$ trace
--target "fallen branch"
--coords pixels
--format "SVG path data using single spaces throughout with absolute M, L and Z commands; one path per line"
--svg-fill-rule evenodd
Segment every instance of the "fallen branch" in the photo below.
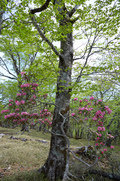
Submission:
M 47 141 L 43 140 L 37 140 L 31 139 L 29 140 L 25 138 L 19 138 L 12 136 L 9 138 L 7 139 L 13 139 L 23 141 L 36 141 L 44 143 L 49 143 Z
M 116 180 L 117 181 L 117 180 L 120 181 L 120 175 L 114 174 L 115 173 L 110 173 L 98 170 L 92 169 L 90 169 L 89 172 L 89 174 L 96 174 L 101 176 L 106 177 L 110 179 Z

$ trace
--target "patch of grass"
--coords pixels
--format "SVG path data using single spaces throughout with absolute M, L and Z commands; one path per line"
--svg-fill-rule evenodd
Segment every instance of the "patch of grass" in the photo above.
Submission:
M 36 141 L 28 141 L 24 142 L 19 140 L 14 140 L 8 139 L 5 135 L 0 141 L 0 159 L 1 167 L 5 167 L 10 165 L 14 165 L 16 164 L 25 166 L 29 167 L 42 166 L 46 159 L 48 155 L 49 149 L 49 142 L 47 143 L 43 143 Z M 30 135 L 29 138 L 31 138 Z M 27 137 L 28 139 L 28 136 Z
M 30 129 L 30 133 L 26 132 L 22 135 L 21 136 L 20 128 L 11 129 L 3 128 L 0 127 L 0 133 L 6 133 L 0 140 L 0 173 L 3 173 L 4 177 L 0 177 L 2 181 L 39 181 L 37 180 L 46 181 L 48 180 L 41 174 L 36 172 L 36 170 L 40 168 L 45 162 L 47 158 L 49 152 L 50 142 L 50 134 L 46 133 L 38 132 L 35 130 Z M 73 174 L 81 176 L 82 174 L 84 177 L 84 173 L 86 169 L 86 166 L 80 162 L 76 161 L 71 155 L 70 167 Z M 88 141 L 84 139 L 79 139 L 77 140 L 70 138 L 70 142 L 71 148 L 79 147 L 88 145 Z M 116 155 L 116 160 L 120 162 L 120 146 L 116 145 L 115 148 L 114 152 L 112 154 L 112 159 L 114 160 L 115 164 L 116 162 L 114 158 Z M 108 164 L 100 161 L 98 166 L 97 164 L 96 169 L 99 166 L 100 169 L 106 169 L 111 172 L 111 169 L 110 164 Z M 85 178 L 86 181 L 91 180 L 93 180 L 91 178 L 98 181 L 97 176 L 93 175 L 92 176 L 88 174 Z M 14 136 L 22 139 L 26 137 L 27 141 L 21 141 L 19 138 L 18 140 L 14 139 L 9 139 L 11 135 L 9 133 L 15 134 L 14 135 Z M 46 140 L 47 142 L 46 144 L 36 140 Z M 91 162 L 92 164 L 92 161 L 88 160 L 85 161 Z M 101 180 L 105 180 L 104 178 L 102 179 L 101 177 Z M 90 143 L 93 145 L 93 142 Z M 117 169 L 117 164 L 116 163 L 116 167 Z
M 77 139 L 71 138 L 69 139 L 70 141 L 70 145 L 73 147 L 77 147 L 88 146 L 89 144 L 88 145 L 88 140 L 82 139 Z M 90 144 L 93 145 L 93 141 L 91 141 Z
M 31 172 L 31 170 L 27 172 L 21 172 L 15 175 L 14 175 L 3 177 L 4 178 L 0 180 L 2 181 L 48 181 L 47 177 L 46 179 L 45 176 L 42 174 L 37 172 L 37 170 L 32 170 Z

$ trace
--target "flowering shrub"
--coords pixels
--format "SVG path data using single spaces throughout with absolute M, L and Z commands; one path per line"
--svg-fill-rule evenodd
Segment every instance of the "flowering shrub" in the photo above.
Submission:
M 97 151 L 99 160 L 100 159 L 104 157 L 104 158 L 108 158 L 114 148 L 114 146 L 111 146 L 108 150 L 106 147 L 106 143 L 107 139 L 115 137 L 107 133 L 107 129 L 105 128 L 106 122 L 107 124 L 106 115 L 112 114 L 112 110 L 107 106 L 104 106 L 102 99 L 94 100 L 96 99 L 92 96 L 88 99 L 78 100 L 78 98 L 74 98 L 72 102 L 71 109 L 71 119 L 70 121 L 72 125 L 70 129 L 71 129 L 74 134 L 75 139 L 76 138 L 79 138 L 84 129 L 84 131 L 87 136 L 86 138 L 90 139 L 95 140 L 95 148 Z
M 21 72 L 22 81 L 24 82 L 21 86 L 21 92 L 16 94 L 16 99 L 14 102 L 11 98 L 9 101 L 9 102 L 8 106 L 10 107 L 10 110 L 3 110 L 2 109 L 1 114 L 4 114 L 4 118 L 6 122 L 13 124 L 28 124 L 32 125 L 36 123 L 41 123 L 48 126 L 48 129 L 52 124 L 52 120 L 51 116 L 52 116 L 50 112 L 46 109 L 39 111 L 39 108 L 37 112 L 33 112 L 34 108 L 33 104 L 34 105 L 37 106 L 37 98 L 36 93 L 37 95 L 37 90 L 38 84 L 36 83 L 30 83 L 28 82 L 29 78 L 26 74 L 25 72 Z M 47 94 L 46 93 L 43 97 L 44 99 L 47 98 Z M 8 114 L 6 114 L 10 112 L 12 113 Z M 39 119 L 42 118 L 41 120 Z

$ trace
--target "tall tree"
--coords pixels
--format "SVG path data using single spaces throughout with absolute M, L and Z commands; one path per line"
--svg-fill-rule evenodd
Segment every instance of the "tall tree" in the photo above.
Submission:
M 21 0 L 20 6 L 18 3 L 18 5 L 13 13 L 13 17 L 14 23 L 12 27 L 13 31 L 18 33 L 18 34 L 25 42 L 29 42 L 32 37 L 37 44 L 36 38 L 31 36 L 33 31 L 37 31 L 44 42 L 44 45 L 52 49 L 56 57 L 56 62 L 59 61 L 59 74 L 57 78 L 57 87 L 55 105 L 52 128 L 52 134 L 51 139 L 50 150 L 48 158 L 46 162 L 43 167 L 38 170 L 45 173 L 49 179 L 54 181 L 58 178 L 66 180 L 69 166 L 68 163 L 68 140 L 66 136 L 66 133 L 68 129 L 69 117 L 69 112 L 70 100 L 72 92 L 72 88 L 78 83 L 83 80 L 81 78 L 85 68 L 88 63 L 89 59 L 95 54 L 110 49 L 110 47 L 114 46 L 114 42 L 118 39 L 119 13 L 119 1 L 106 1 L 96 0 L 93 5 L 87 4 L 86 5 L 85 0 L 78 1 L 74 0 L 71 3 L 67 0 L 54 0 L 54 2 L 51 0 L 41 1 L 40 4 L 37 0 L 31 1 Z M 81 49 L 77 57 L 73 57 L 74 52 L 73 49 L 73 44 L 75 37 L 80 39 L 85 42 L 84 50 Z M 83 61 L 83 65 L 81 67 L 74 83 L 72 85 L 72 72 L 73 62 L 78 60 Z M 55 46 L 54 42 L 60 41 L 60 50 Z M 30 3 L 34 3 L 33 4 L 36 8 L 29 11 Z M 77 35 L 73 36 L 73 30 L 80 31 Z M 34 29 L 32 26 L 33 23 Z

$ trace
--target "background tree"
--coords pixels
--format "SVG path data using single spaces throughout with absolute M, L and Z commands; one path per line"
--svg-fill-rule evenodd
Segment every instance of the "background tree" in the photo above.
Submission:
M 18 79 L 20 72 L 30 67 L 34 61 L 36 57 L 37 53 L 37 51 L 34 46 L 35 45 L 28 44 L 30 45 L 24 45 L 23 47 L 23 43 L 22 40 L 15 38 L 15 35 L 13 36 L 9 34 L 10 35 L 2 36 L 0 39 L 1 40 L 0 45 L 0 52 L 4 53 L 4 55 L 0 57 L 0 63 L 1 71 L 0 76 L 5 77 L 12 80 L 17 80 L 18 82 Z M 31 46 L 31 49 L 29 49 L 29 46 Z

